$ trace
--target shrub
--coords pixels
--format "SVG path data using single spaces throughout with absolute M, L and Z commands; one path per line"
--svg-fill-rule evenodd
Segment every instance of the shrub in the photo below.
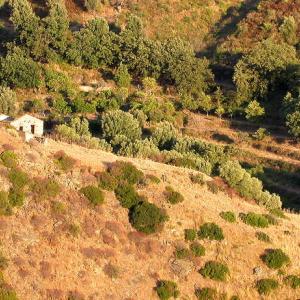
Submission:
M 281 209 L 277 208 L 275 209 L 271 209 L 269 212 L 273 215 L 280 218 L 287 218 L 284 214 L 284 213 Z
M 93 11 L 97 10 L 100 5 L 100 1 L 98 0 L 84 0 L 84 7 L 87 8 L 85 9 L 89 11 Z
M 260 232 L 256 232 L 255 235 L 256 236 L 258 240 L 263 241 L 267 243 L 270 243 L 271 241 L 270 237 L 265 233 L 263 232 L 258 231 Z
M 270 268 L 273 269 L 279 269 L 290 262 L 290 258 L 280 249 L 270 249 L 272 250 L 268 250 L 262 257 L 263 262 Z
M 98 187 L 90 185 L 82 188 L 81 188 L 80 192 L 89 200 L 91 204 L 95 206 L 103 203 L 104 201 L 104 194 Z
M 12 151 L 8 150 L 3 152 L 0 154 L 0 159 L 4 166 L 6 166 L 8 168 L 13 168 L 17 167 L 18 163 L 18 158 L 16 154 Z
M 7 268 L 8 266 L 8 260 L 0 251 L 0 270 L 3 270 Z
M 177 298 L 178 297 L 180 293 L 178 289 L 177 285 L 175 282 L 171 281 L 161 280 L 163 281 L 159 281 L 156 288 L 156 293 L 157 291 L 158 297 L 162 300 L 167 300 L 173 297 L 173 298 Z
M 11 206 L 14 207 L 19 207 L 23 205 L 24 204 L 25 196 L 23 192 L 19 190 L 11 189 L 8 196 L 8 200 Z
M 170 123 L 166 121 L 158 124 L 152 134 L 152 140 L 154 141 L 155 145 L 157 145 L 160 150 L 170 150 L 175 144 L 178 133 L 174 126 Z
M 12 184 L 14 189 L 17 190 L 21 190 L 29 183 L 29 179 L 28 175 L 24 172 L 18 169 L 11 169 L 8 175 L 9 179 Z
M 184 232 L 185 240 L 188 241 L 194 241 L 196 239 L 197 235 L 197 231 L 194 229 L 185 229 Z
M 55 153 L 54 157 L 57 164 L 60 168 L 62 170 L 67 172 L 67 171 L 71 170 L 74 166 L 76 161 L 72 158 L 64 153 L 64 151 L 60 151 L 56 153 Z
M 263 216 L 267 219 L 269 224 L 272 225 L 278 225 L 278 220 L 273 216 L 269 214 L 263 214 Z
M 212 261 L 210 261 L 205 264 L 205 265 L 199 272 L 203 277 L 208 278 L 219 281 L 225 281 L 227 277 L 229 274 L 229 270 L 227 266 L 218 262 Z
M 200 174 L 190 174 L 190 179 L 192 183 L 197 184 L 204 185 L 205 183 L 205 179 L 203 174 L 199 173 Z
M 259 227 L 264 228 L 269 226 L 269 223 L 267 218 L 262 215 L 251 212 L 247 214 L 240 214 L 240 216 L 241 218 L 244 223 L 254 227 Z
M 236 217 L 234 213 L 230 211 L 225 211 L 227 212 L 222 212 L 220 213 L 220 217 L 227 221 L 227 222 L 234 223 L 236 222 Z
M 10 215 L 12 212 L 10 204 L 8 200 L 8 194 L 6 192 L 2 191 L 0 191 L 0 216 L 3 215 Z
M 213 300 L 217 299 L 217 293 L 216 289 L 212 288 L 204 288 L 200 289 L 197 289 L 195 292 L 195 294 L 198 300 Z
M 165 190 L 165 195 L 168 202 L 172 204 L 176 204 L 184 201 L 184 197 L 179 192 L 175 191 L 174 190 L 171 186 L 167 186 Z
M 147 174 L 149 175 L 146 175 L 146 179 L 150 181 L 150 182 L 156 184 L 158 184 L 162 181 L 156 176 L 151 174 Z
M 113 191 L 117 186 L 118 184 L 118 180 L 111 174 L 107 172 L 103 172 L 101 173 L 97 173 L 96 176 L 98 180 L 99 186 L 101 188 L 109 191 Z
M 16 100 L 16 93 L 8 87 L 4 87 L 0 86 L 0 113 L 12 116 L 15 112 Z
M 145 233 L 148 234 L 156 232 L 163 224 L 168 218 L 165 212 L 154 204 L 150 203 L 144 201 L 139 203 L 132 208 L 130 212 L 130 221 L 133 227 L 137 230 Z
M 59 193 L 61 189 L 60 188 L 59 184 L 53 179 L 37 179 L 34 183 L 32 187 L 32 191 L 35 195 L 35 196 L 40 198 L 41 200 L 45 200 L 56 197 Z
M 53 201 L 51 207 L 54 214 L 61 215 L 66 213 L 66 205 L 64 203 L 57 201 Z
M 284 278 L 284 282 L 285 284 L 290 286 L 291 288 L 295 289 L 300 287 L 300 276 L 293 275 L 289 275 Z
M 109 141 L 113 140 L 116 137 L 120 135 L 125 137 L 129 140 L 134 141 L 141 138 L 142 132 L 138 121 L 129 113 L 118 110 L 114 111 L 111 111 L 104 113 L 101 119 L 101 125 L 103 137 Z
M 120 65 L 117 70 L 114 78 L 116 83 L 117 83 L 118 87 L 123 87 L 127 88 L 130 86 L 132 79 L 131 75 L 130 75 L 126 66 L 127 65 L 121 64 Z
M 217 194 L 219 191 L 219 186 L 215 183 L 217 182 L 212 181 L 208 181 L 206 182 L 208 190 L 214 194 Z
M 271 291 L 277 289 L 279 286 L 279 284 L 277 280 L 271 279 L 261 279 L 256 283 L 256 287 L 259 293 L 259 294 L 263 295 L 267 295 L 271 293 Z
M 217 240 L 220 241 L 224 239 L 223 231 L 222 230 L 217 224 L 213 223 L 204 223 L 200 228 L 198 232 L 198 237 L 201 239 Z
M 194 242 L 190 245 L 190 249 L 196 258 L 197 257 L 204 256 L 205 254 L 205 250 L 204 246 L 203 246 L 196 242 Z
M 69 232 L 72 236 L 76 238 L 79 237 L 79 236 L 81 229 L 79 225 L 75 223 L 71 223 L 69 226 Z
M 190 256 L 190 252 L 189 249 L 185 248 L 177 248 L 175 251 L 175 257 L 178 259 L 185 259 L 189 257 Z
M 117 161 L 108 169 L 109 173 L 113 176 L 119 181 L 126 182 L 130 184 L 135 184 L 139 182 L 143 177 L 143 173 L 136 168 L 132 163 L 121 161 Z
M 130 208 L 139 203 L 142 199 L 142 197 L 138 195 L 134 187 L 131 185 L 125 182 L 121 183 L 120 183 L 115 190 L 115 194 L 117 199 L 119 200 L 121 205 L 126 208 Z

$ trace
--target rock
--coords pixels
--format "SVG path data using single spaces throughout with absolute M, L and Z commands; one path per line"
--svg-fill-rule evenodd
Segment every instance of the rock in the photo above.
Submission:
M 262 275 L 263 272 L 262 271 L 261 267 L 255 267 L 253 270 L 253 274 L 258 276 Z

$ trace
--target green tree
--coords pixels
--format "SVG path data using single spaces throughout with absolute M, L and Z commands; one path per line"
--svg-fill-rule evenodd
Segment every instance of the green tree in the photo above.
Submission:
M 10 115 L 10 116 L 14 114 L 15 110 L 16 100 L 16 94 L 14 91 L 7 87 L 0 86 L 0 113 Z
M 49 13 L 47 17 L 43 20 L 45 25 L 45 32 L 47 40 L 50 48 L 56 51 L 62 55 L 65 51 L 67 46 L 67 42 L 69 30 L 69 21 L 67 11 L 64 4 L 63 0 L 48 0 Z
M 283 22 L 279 29 L 286 43 L 290 44 L 291 45 L 295 45 L 298 41 L 297 32 L 298 26 L 293 16 L 287 16 L 289 17 L 285 17 Z
M 265 113 L 265 112 L 264 108 L 260 106 L 259 102 L 255 100 L 254 100 L 250 102 L 245 110 L 246 118 L 247 119 L 251 120 L 255 120 L 260 117 L 264 115 Z
M 9 50 L 5 58 L 0 58 L 0 80 L 3 84 L 8 85 L 13 87 L 24 88 L 36 88 L 40 86 L 41 82 L 41 70 L 39 64 L 33 61 L 31 58 L 27 57 L 25 52 L 17 46 L 12 46 L 7 49 Z
M 123 87 L 127 88 L 130 86 L 132 78 L 128 71 L 128 70 L 127 66 L 121 63 L 116 72 L 115 76 L 115 80 L 117 84 L 119 87 Z

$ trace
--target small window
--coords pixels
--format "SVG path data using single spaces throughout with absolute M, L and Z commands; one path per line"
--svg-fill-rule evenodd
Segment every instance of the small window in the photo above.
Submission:
M 20 126 L 19 129 L 21 131 L 23 131 L 23 126 Z
M 31 125 L 31 133 L 34 134 L 35 132 L 35 125 Z

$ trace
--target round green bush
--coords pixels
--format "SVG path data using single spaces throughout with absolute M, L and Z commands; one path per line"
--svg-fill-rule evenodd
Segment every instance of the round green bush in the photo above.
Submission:
M 196 239 L 197 235 L 197 231 L 194 229 L 185 229 L 184 232 L 185 240 L 188 241 L 194 241 Z
M 167 186 L 165 190 L 165 193 L 167 201 L 172 204 L 177 204 L 184 201 L 184 199 L 183 195 L 176 191 L 170 186 Z
M 284 283 L 294 289 L 299 288 L 300 286 L 300 276 L 293 275 L 289 275 L 284 278 Z
M 90 185 L 90 186 L 83 187 L 80 191 L 90 202 L 92 204 L 96 206 L 96 205 L 101 204 L 104 202 L 104 195 L 103 193 L 98 187 Z
M 257 280 L 256 287 L 257 289 L 259 294 L 264 295 L 269 295 L 271 292 L 279 287 L 279 284 L 277 280 L 271 279 L 262 279 L 258 281 Z
M 268 250 L 262 257 L 262 259 L 266 265 L 270 268 L 275 269 L 279 269 L 290 262 L 290 258 L 280 249 L 270 249 L 272 250 Z
M 175 282 L 171 281 L 161 280 L 163 281 L 159 281 L 156 288 L 157 296 L 158 294 L 159 299 L 163 300 L 167 300 L 173 297 L 173 298 L 177 298 L 178 297 L 180 293 L 178 289 L 177 285 Z
M 240 217 L 244 223 L 249 225 L 255 227 L 265 228 L 269 226 L 269 222 L 267 218 L 265 216 L 251 212 L 247 214 L 240 214 Z
M 236 217 L 234 213 L 230 211 L 225 211 L 227 212 L 222 212 L 220 213 L 220 217 L 227 221 L 227 222 L 234 223 L 236 222 Z
M 203 246 L 196 242 L 194 242 L 190 245 L 190 249 L 196 258 L 197 257 L 204 256 L 205 254 L 205 250 L 204 246 Z
M 185 248 L 179 248 L 175 250 L 175 257 L 178 259 L 185 259 L 189 257 L 190 256 L 190 252 L 189 249 Z
M 168 218 L 165 212 L 154 204 L 144 201 L 132 207 L 129 215 L 132 226 L 137 230 L 144 233 L 148 234 L 155 233 L 163 224 Z
M 217 240 L 220 241 L 224 239 L 223 231 L 222 230 L 217 224 L 213 223 L 204 223 L 200 228 L 198 232 L 198 237 L 201 239 Z
M 213 300 L 217 299 L 217 293 L 216 289 L 212 288 L 204 288 L 200 289 L 197 289 L 195 292 L 195 294 L 198 300 Z
M 229 274 L 229 270 L 227 266 L 221 263 L 213 261 L 210 261 L 206 263 L 204 267 L 200 269 L 200 273 L 203 277 L 208 278 L 219 281 L 225 281 L 227 277 Z
M 120 183 L 115 190 L 115 194 L 121 205 L 125 208 L 130 208 L 137 204 L 142 200 L 141 196 L 138 195 L 134 187 L 131 185 L 127 183 Z

